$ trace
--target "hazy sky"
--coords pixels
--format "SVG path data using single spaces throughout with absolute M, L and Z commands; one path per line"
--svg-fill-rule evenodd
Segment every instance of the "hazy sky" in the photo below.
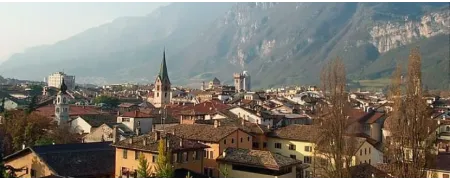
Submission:
M 69 37 L 85 30 L 111 21 L 118 17 L 129 16 L 143 16 L 148 14 L 158 7 L 170 3 L 155 3 L 151 2 L 125 3 L 114 2 L 102 3 L 83 3 L 79 2 L 73 3 L 7 3 L 2 2 L 0 6 L 0 62 L 5 60 L 14 53 L 21 52 L 27 48 L 39 45 L 47 44 L 51 44 Z

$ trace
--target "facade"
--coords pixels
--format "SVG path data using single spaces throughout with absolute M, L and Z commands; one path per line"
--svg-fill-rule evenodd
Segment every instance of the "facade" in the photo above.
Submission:
M 138 111 L 133 111 L 135 112 L 126 112 L 123 114 L 117 117 L 117 123 L 120 123 L 124 125 L 136 134 L 138 135 L 147 133 L 152 131 L 153 123 L 153 122 L 155 118 L 156 117 L 149 114 Z
M 220 169 L 227 169 L 228 171 L 226 178 L 296 178 L 296 166 L 297 166 L 303 163 L 299 160 L 293 159 L 289 157 L 284 156 L 268 151 L 254 150 L 238 148 L 227 148 L 217 160 L 219 164 Z M 221 173 L 220 177 L 225 177 L 225 175 Z
M 212 81 L 209 82 L 209 89 L 218 88 L 219 88 L 221 84 L 220 80 L 215 77 Z
M 67 86 L 65 85 L 65 81 L 63 78 L 61 84 L 60 88 L 60 92 L 57 94 L 55 102 L 54 101 L 55 107 L 55 121 L 56 121 L 58 125 L 65 124 L 69 121 L 69 110 L 70 112 L 69 103 L 69 96 L 67 93 Z
M 69 123 L 73 130 L 77 133 L 82 134 L 86 133 L 90 133 L 96 128 L 97 128 L 103 124 L 106 123 L 112 124 L 116 122 L 116 117 L 112 115 L 106 114 L 95 114 L 91 115 L 83 115 L 79 116 L 75 119 L 69 121 Z
M 148 134 L 129 138 L 116 142 L 112 145 L 116 147 L 115 168 L 115 177 L 137 177 L 137 170 L 139 166 L 139 157 L 142 153 L 147 160 L 151 170 L 155 171 L 159 154 L 158 153 L 158 149 L 161 139 L 164 139 L 166 151 L 169 150 L 173 153 L 171 158 L 174 169 L 186 169 L 201 174 L 203 167 L 203 157 L 204 150 L 207 146 L 197 142 L 181 138 L 169 133 L 165 134 L 162 132 L 156 131 Z
M 156 108 L 160 108 L 165 106 L 166 105 L 170 104 L 171 100 L 172 93 L 171 92 L 171 85 L 168 74 L 165 56 L 165 50 L 163 53 L 163 59 L 161 63 L 160 71 L 155 81 L 155 89 L 154 93 L 153 104 Z
M 47 85 L 48 87 L 52 87 L 59 88 L 61 85 L 64 78 L 65 83 L 68 88 L 68 89 L 73 90 L 75 87 L 75 76 L 73 76 L 67 75 L 62 72 L 57 72 L 48 76 L 47 80 L 46 78 Z
M 16 177 L 29 178 L 35 178 L 52 176 L 63 177 L 67 177 L 104 178 L 113 177 L 114 173 L 114 160 L 115 154 L 114 147 L 110 146 L 110 142 L 102 142 L 100 143 L 87 143 L 65 144 L 61 144 L 29 147 L 5 157 L 4 159 L 5 165 L 9 165 L 16 169 L 22 169 L 22 171 L 16 172 Z
M 237 127 L 227 126 L 222 126 L 216 123 L 215 125 L 199 124 L 191 124 L 193 125 L 182 124 L 165 128 L 169 132 L 175 132 L 176 136 L 195 141 L 200 142 L 205 145 L 209 146 L 209 148 L 205 149 L 203 174 L 212 177 L 219 177 L 220 173 L 218 164 L 216 160 L 222 153 L 226 148 L 231 147 L 248 149 L 252 149 L 252 143 L 253 139 L 252 135 L 244 131 Z
M 243 73 L 234 73 L 233 76 L 234 81 L 235 89 L 236 92 L 245 91 L 250 91 L 251 89 L 251 80 L 250 76 L 247 71 L 243 71 Z

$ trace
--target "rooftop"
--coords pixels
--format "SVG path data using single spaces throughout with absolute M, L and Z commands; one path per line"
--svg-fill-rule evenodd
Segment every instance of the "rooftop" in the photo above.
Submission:
M 230 148 L 229 146 L 221 156 L 217 158 L 217 161 L 228 162 L 234 164 L 240 164 L 274 170 L 280 170 L 281 168 L 294 166 L 303 162 L 289 157 L 284 156 L 268 151 L 255 150 L 236 148 Z
M 293 124 L 285 127 L 280 128 L 268 134 L 270 135 L 267 136 L 271 137 L 285 139 L 300 141 L 309 142 L 314 142 L 316 137 L 317 137 L 316 134 L 319 133 L 319 127 L 315 125 L 305 125 Z
M 209 142 L 218 142 L 230 134 L 238 130 L 240 128 L 236 127 L 228 126 L 224 126 L 214 127 L 214 125 L 200 124 L 194 124 L 190 125 L 186 124 L 180 124 L 174 126 L 168 127 L 165 129 L 169 132 L 175 131 L 176 136 L 178 136 L 186 139 L 193 140 Z

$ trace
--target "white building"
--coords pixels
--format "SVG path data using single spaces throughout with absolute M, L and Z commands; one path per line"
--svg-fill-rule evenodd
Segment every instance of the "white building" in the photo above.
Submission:
M 75 76 L 73 76 L 67 75 L 62 72 L 57 72 L 48 76 L 47 80 L 46 78 L 47 86 L 51 87 L 60 88 L 62 80 L 63 78 L 68 89 L 72 89 L 71 90 L 75 88 Z

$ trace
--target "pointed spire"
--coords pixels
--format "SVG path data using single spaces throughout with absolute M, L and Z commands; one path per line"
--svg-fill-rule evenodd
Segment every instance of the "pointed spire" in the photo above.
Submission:
M 164 46 L 163 55 L 163 59 L 161 63 L 159 75 L 160 78 L 162 82 L 167 81 L 170 85 L 170 81 L 168 75 L 166 62 L 165 53 L 165 48 Z
M 62 78 L 62 80 L 60 88 L 60 92 L 64 94 L 68 93 L 65 91 L 67 91 L 67 87 L 64 81 L 64 78 Z

